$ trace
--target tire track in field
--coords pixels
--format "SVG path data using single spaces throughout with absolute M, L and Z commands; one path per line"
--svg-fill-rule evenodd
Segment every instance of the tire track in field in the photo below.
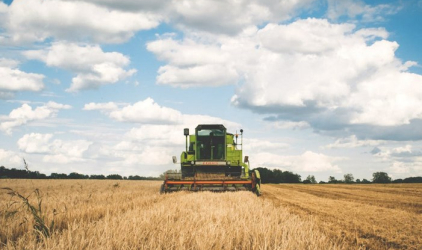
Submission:
M 388 189 L 378 190 L 374 191 L 370 186 L 365 185 L 367 189 L 359 188 L 354 189 L 355 186 L 335 185 L 321 185 L 316 186 L 304 185 L 283 185 L 283 189 L 288 189 L 310 194 L 318 197 L 337 200 L 341 200 L 355 202 L 363 204 L 367 204 L 381 207 L 395 209 L 399 209 L 413 213 L 422 214 L 422 195 L 420 196 L 409 195 L 405 192 L 400 191 L 390 192 L 392 188 Z
M 338 195 L 334 194 L 319 195 L 318 190 L 327 193 L 331 192 L 315 185 L 305 187 L 301 185 L 285 185 L 263 185 L 263 198 L 272 202 L 277 206 L 282 206 L 287 208 L 292 213 L 304 217 L 310 217 L 315 218 L 320 229 L 332 238 L 335 243 L 345 243 L 351 246 L 350 248 L 369 249 L 422 249 L 422 242 L 418 235 L 422 235 L 422 215 L 403 210 L 400 208 L 391 209 L 377 205 L 366 204 L 360 200 L 355 202 L 352 194 L 349 199 L 345 194 Z M 338 198 L 343 196 L 343 200 Z

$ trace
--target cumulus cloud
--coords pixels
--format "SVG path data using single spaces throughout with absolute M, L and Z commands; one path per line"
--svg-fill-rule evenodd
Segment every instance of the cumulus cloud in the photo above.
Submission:
M 358 126 L 395 127 L 410 123 L 422 118 L 422 76 L 408 71 L 409 68 L 417 64 L 413 62 L 402 62 L 394 55 L 399 45 L 395 42 L 387 40 L 388 32 L 381 28 L 358 29 L 352 24 L 335 24 L 323 19 L 309 18 L 295 21 L 289 24 L 278 24 L 270 23 L 262 28 L 248 29 L 234 37 L 214 36 L 204 41 L 193 36 L 188 36 L 181 40 L 171 37 L 164 37 L 148 44 L 147 48 L 160 59 L 168 62 L 158 72 L 157 82 L 179 87 L 204 86 L 241 83 L 231 101 L 233 105 L 266 114 L 275 114 L 269 121 L 295 122 L 289 125 L 309 125 L 320 130 L 328 130 L 350 126 L 360 130 Z M 192 74 L 177 74 L 198 67 L 215 69 L 210 73 L 204 74 L 205 80 Z M 224 66 L 224 70 L 234 73 L 222 73 L 217 66 Z M 222 79 L 212 79 L 212 73 L 222 76 Z
M 172 1 L 171 11 L 168 14 L 172 20 L 185 29 L 192 29 L 205 31 L 213 33 L 235 34 L 248 27 L 262 24 L 269 21 L 277 22 L 286 20 L 292 17 L 299 8 L 305 8 L 312 6 L 313 0 L 283 1 L 259 1 L 255 0 L 237 1 L 221 1 L 217 2 L 212 0 L 196 1 L 185 0 L 183 1 Z
M 23 164 L 22 157 L 12 151 L 6 150 L 0 148 L 0 165 L 9 168 L 19 168 L 23 166 Z
M 189 127 L 193 124 L 225 124 L 230 128 L 238 126 L 240 125 L 220 118 L 203 115 L 199 115 L 183 114 L 179 111 L 174 109 L 162 106 L 157 103 L 150 97 L 131 105 L 131 104 L 121 107 L 117 104 L 113 102 L 105 103 L 91 103 L 85 104 L 83 110 L 97 110 L 108 115 L 112 119 L 122 122 L 126 122 L 144 124 L 169 125 L 178 125 L 182 127 L 185 126 Z
M 180 112 L 176 110 L 158 105 L 152 98 L 148 98 L 143 101 L 138 102 L 133 105 L 129 105 L 124 107 L 120 110 L 115 110 L 110 113 L 110 117 L 118 121 L 153 124 L 168 123 L 173 123 L 175 124 L 180 123 L 182 116 Z
M 98 110 L 108 114 L 109 117 L 115 120 L 123 122 L 127 122 L 149 124 L 176 124 L 180 123 L 182 118 L 182 114 L 178 111 L 174 109 L 165 107 L 158 105 L 152 98 L 148 98 L 131 105 L 127 105 L 119 109 L 117 104 L 113 102 L 105 103 L 93 103 L 85 104 L 83 110 Z
M 167 61 L 169 64 L 159 68 L 158 72 L 157 83 L 171 85 L 181 87 L 204 86 L 216 86 L 236 83 L 238 76 L 237 70 L 232 65 L 227 63 L 230 59 L 230 55 L 221 50 L 218 46 L 211 46 L 198 43 L 189 39 L 182 42 L 175 41 L 169 37 L 164 39 L 151 42 L 147 44 L 147 49 L 157 55 L 160 60 Z
M 81 45 L 73 43 L 61 42 L 57 42 L 47 49 L 41 50 L 26 51 L 24 54 L 27 58 L 39 60 L 45 62 L 47 66 L 53 67 L 57 67 L 68 70 L 76 74 L 76 75 L 72 80 L 71 87 L 66 90 L 72 92 L 89 89 L 94 89 L 107 84 L 113 84 L 126 78 L 134 74 L 137 70 L 133 69 L 125 70 L 124 68 L 129 65 L 130 59 L 122 54 L 115 52 L 105 52 L 97 45 Z
M 44 154 L 43 160 L 44 162 L 65 164 L 73 162 L 82 162 L 87 160 L 84 156 L 84 154 L 88 149 L 92 142 L 85 140 L 70 140 L 66 141 L 58 139 L 53 140 L 53 134 L 46 134 L 32 133 L 30 134 L 26 134 L 18 140 L 18 145 L 20 150 L 26 153 L 31 154 Z
M 235 1 L 231 0 L 227 1 L 218 1 L 206 0 L 198 1 L 192 0 L 174 1 L 152 0 L 142 1 L 134 1 L 126 0 L 117 2 L 108 0 L 89 0 L 89 2 L 115 9 L 130 11 L 150 10 L 163 16 L 163 21 L 174 23 L 180 28 L 186 30 L 190 30 L 203 31 L 211 33 L 235 34 L 250 26 L 259 25 L 267 21 L 272 21 L 277 22 L 289 19 L 301 8 L 309 9 L 309 8 L 315 0 L 282 1 L 263 1 L 253 0 Z
M 56 40 L 79 41 L 88 41 L 106 43 L 122 43 L 132 37 L 136 31 L 153 29 L 163 22 L 171 23 L 184 30 L 222 34 L 236 34 L 249 27 L 262 24 L 269 21 L 276 22 L 288 20 L 301 9 L 310 9 L 314 0 L 282 1 L 259 1 L 255 0 L 237 1 L 214 1 L 210 0 L 198 1 L 191 0 L 175 1 L 131 1 L 127 0 L 121 1 L 86 0 L 82 1 L 66 0 L 59 1 L 49 0 L 45 1 L 35 0 L 29 2 L 21 0 L 15 0 L 8 6 L 1 2 L 0 9 L 1 25 L 6 32 L 2 40 L 12 43 L 21 43 L 38 41 L 44 41 L 50 37 Z
M 4 16 L 4 21 L 2 25 L 9 41 L 15 43 L 26 42 L 43 41 L 49 38 L 55 38 L 60 40 L 77 41 L 89 41 L 109 43 L 119 43 L 127 40 L 140 30 L 150 29 L 158 26 L 161 18 L 159 15 L 146 11 L 142 11 L 134 12 L 108 8 L 84 1 L 70 1 L 38 0 L 27 1 L 21 0 L 15 0 L 7 8 L 3 6 Z
M 50 148 L 48 144 L 51 139 L 54 136 L 51 134 L 46 134 L 33 133 L 29 134 L 26 134 L 21 138 L 17 142 L 19 149 L 27 153 L 48 153 L 50 152 Z
M 32 121 L 42 120 L 56 116 L 60 109 L 69 109 L 72 107 L 69 105 L 61 104 L 50 101 L 46 104 L 42 106 L 39 106 L 33 109 L 31 106 L 25 103 L 21 107 L 14 109 L 10 112 L 8 116 L 0 116 L 0 129 L 7 134 L 12 134 L 13 128 L 24 125 Z
M 44 82 L 43 84 L 44 75 L 40 74 L 24 72 L 17 68 L 19 64 L 18 61 L 5 58 L 0 58 L 0 98 L 2 92 L 6 97 L 8 92 L 10 95 L 15 92 L 22 91 L 31 91 L 35 92 L 40 91 L 44 88 Z

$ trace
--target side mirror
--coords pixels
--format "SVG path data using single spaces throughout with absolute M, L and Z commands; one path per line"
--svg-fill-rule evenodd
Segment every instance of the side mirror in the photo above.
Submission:
M 172 158 L 174 164 L 178 163 L 177 162 L 177 158 L 178 157 L 174 156 Z
M 244 159 L 245 164 L 246 163 L 249 162 L 248 156 L 245 156 Z
M 189 135 L 189 128 L 185 128 L 184 131 L 184 135 L 187 136 Z

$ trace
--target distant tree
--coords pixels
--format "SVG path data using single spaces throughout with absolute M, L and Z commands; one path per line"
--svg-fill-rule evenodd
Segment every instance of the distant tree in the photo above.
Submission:
M 105 179 L 107 178 L 103 175 L 90 175 L 90 179 Z
M 303 183 L 305 183 L 306 180 L 306 183 L 316 184 L 317 182 L 314 176 L 315 175 L 308 175 L 306 179 L 305 179 Z
M 62 174 L 56 173 L 51 173 L 49 177 L 51 179 L 68 179 L 68 175 L 61 173 Z
M 360 179 L 356 179 L 356 183 L 361 183 L 361 180 Z
M 372 182 L 375 183 L 389 183 L 391 182 L 391 178 L 389 177 L 387 173 L 383 172 L 376 172 L 374 173 L 373 174 L 373 178 Z
M 279 183 L 281 182 L 277 182 L 275 178 L 274 173 L 272 170 L 265 168 L 259 167 L 261 168 L 257 168 L 260 174 L 262 184 L 263 183 Z
M 335 183 L 333 184 L 337 183 L 338 183 L 338 182 L 335 177 L 331 176 L 329 176 L 328 183 Z
M 283 171 L 282 171 L 278 169 L 274 169 L 273 171 L 272 169 L 272 174 L 274 183 L 280 183 L 284 182 L 284 180 Z
M 326 184 L 326 182 L 322 181 L 320 181 L 319 184 Z
M 363 184 L 367 184 L 371 182 L 366 179 L 363 179 L 362 182 Z
M 391 182 L 393 183 L 403 183 L 403 179 L 396 179 Z
M 404 179 L 403 182 L 404 183 L 422 183 L 422 177 L 418 176 L 420 177 L 409 177 Z
M 69 174 L 68 177 L 70 179 L 87 179 L 90 177 L 87 175 L 80 174 L 76 172 L 73 172 Z
M 350 173 L 346 174 L 344 176 L 344 182 L 348 184 L 352 183 L 354 182 L 354 178 L 352 174 Z
M 3 166 L 1 166 L 0 169 L 0 178 L 7 178 L 9 177 L 8 174 L 9 169 L 8 169 Z
M 110 175 L 109 175 L 105 178 L 109 179 L 122 180 L 123 179 L 122 176 L 121 176 L 117 174 L 112 174 Z
M 282 175 L 283 179 L 282 180 L 283 183 L 300 183 L 301 181 L 301 176 L 292 172 L 288 171 L 284 171 Z
M 289 171 L 282 171 L 278 169 L 270 170 L 270 169 L 259 167 L 261 168 L 256 168 L 260 173 L 262 183 L 300 183 L 301 181 L 301 176 L 297 174 L 295 174 Z

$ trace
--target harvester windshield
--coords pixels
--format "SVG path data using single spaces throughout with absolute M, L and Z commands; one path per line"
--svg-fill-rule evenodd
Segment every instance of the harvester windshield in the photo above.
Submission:
M 216 127 L 208 126 L 198 126 L 196 131 L 197 135 L 197 153 L 198 151 L 197 159 L 202 160 L 225 160 L 225 147 L 226 129 L 222 126 L 214 126 Z

